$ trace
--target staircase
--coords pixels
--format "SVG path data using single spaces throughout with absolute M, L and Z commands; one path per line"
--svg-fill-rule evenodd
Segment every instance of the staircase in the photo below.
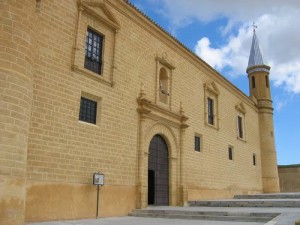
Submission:
M 166 210 L 161 209 L 149 209 L 135 210 L 128 216 L 143 217 L 159 218 L 176 219 L 199 220 L 222 221 L 228 221 L 251 222 L 260 222 L 265 223 L 271 220 L 275 217 L 279 215 L 278 213 L 255 213 L 235 212 L 213 211 L 203 211 L 199 210 L 199 211 L 175 210 L 170 209 Z
M 266 207 L 289 208 L 300 208 L 300 193 L 291 193 L 287 194 L 269 194 L 247 195 L 238 195 L 233 198 L 235 199 L 225 200 L 220 200 L 198 201 L 191 201 L 189 202 L 189 206 L 194 206 L 198 207 L 202 206 L 209 207 Z
M 199 220 L 222 221 L 251 222 L 266 223 L 279 215 L 283 216 L 278 209 L 291 208 L 300 208 L 300 193 L 286 193 L 288 194 L 279 193 L 277 194 L 267 194 L 245 195 L 236 195 L 233 199 L 225 200 L 221 200 L 189 201 L 189 207 L 151 207 L 147 209 L 138 209 L 133 211 L 129 216 L 159 218 L 176 219 Z M 269 208 L 271 207 L 276 208 L 276 210 Z M 261 207 L 266 209 L 257 209 Z M 270 210 L 267 210 L 268 207 Z

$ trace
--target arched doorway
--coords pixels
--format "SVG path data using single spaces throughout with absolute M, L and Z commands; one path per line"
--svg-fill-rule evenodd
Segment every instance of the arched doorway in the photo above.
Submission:
M 150 143 L 149 149 L 148 168 L 148 205 L 169 205 L 169 169 L 168 152 L 168 148 L 166 143 L 164 139 L 159 135 L 155 135 L 152 139 Z

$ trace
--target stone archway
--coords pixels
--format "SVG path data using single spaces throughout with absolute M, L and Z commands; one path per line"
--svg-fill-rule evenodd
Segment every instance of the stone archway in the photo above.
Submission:
M 163 137 L 159 135 L 155 135 L 152 139 L 149 146 L 148 167 L 148 205 L 169 205 L 169 158 L 168 147 Z

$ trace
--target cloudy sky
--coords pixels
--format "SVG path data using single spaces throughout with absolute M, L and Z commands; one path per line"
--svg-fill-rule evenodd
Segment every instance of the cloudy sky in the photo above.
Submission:
M 257 27 L 256 32 L 265 63 L 271 67 L 270 77 L 275 111 L 274 116 L 278 163 L 282 165 L 291 164 L 300 164 L 300 57 L 300 0 L 253 0 L 249 1 L 221 0 L 129 0 L 133 4 L 146 14 L 198 55 L 248 95 L 248 79 L 245 71 L 247 67 L 253 33 L 253 21 Z

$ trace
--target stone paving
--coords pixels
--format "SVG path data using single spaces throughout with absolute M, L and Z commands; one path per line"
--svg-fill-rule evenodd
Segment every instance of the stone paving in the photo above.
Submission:
M 147 218 L 125 217 L 104 218 L 96 219 L 65 221 L 39 222 L 31 223 L 27 223 L 27 225 L 197 225 L 251 225 L 295 225 L 295 221 L 300 219 L 300 208 L 251 208 L 237 207 L 233 208 L 223 207 L 149 207 L 152 209 L 176 210 L 189 211 L 194 211 L 198 210 L 205 211 L 216 211 L 239 212 L 241 213 L 246 212 L 257 212 L 280 213 L 280 215 L 276 217 L 267 223 L 251 222 L 214 221 L 196 220 L 169 219 L 153 218 Z

